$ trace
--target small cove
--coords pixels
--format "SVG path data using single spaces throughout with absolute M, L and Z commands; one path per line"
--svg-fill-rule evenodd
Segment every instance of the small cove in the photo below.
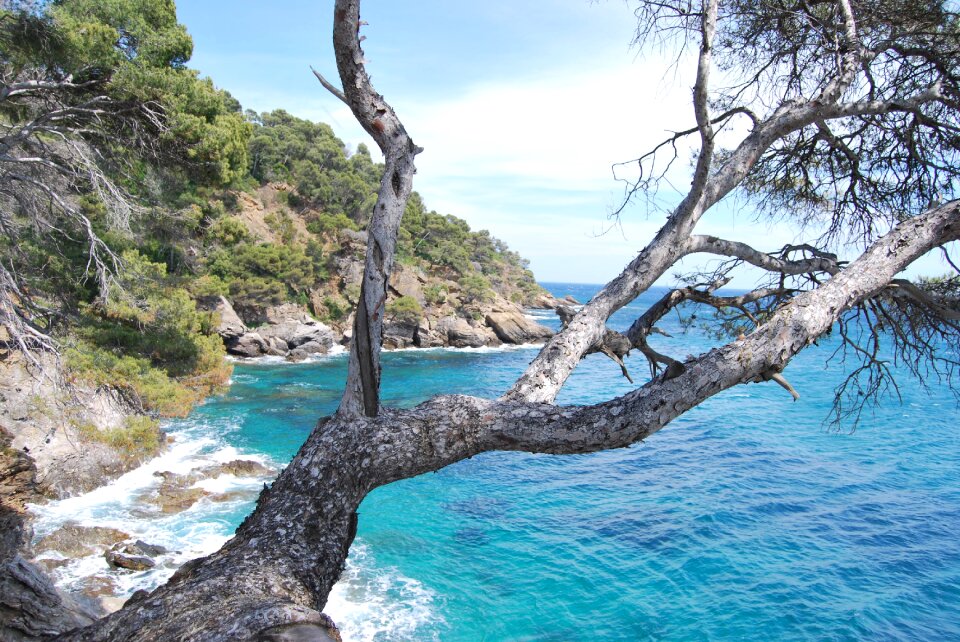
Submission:
M 853 433 L 827 431 L 822 424 L 843 371 L 837 361 L 823 367 L 834 340 L 800 355 L 785 373 L 803 397 L 796 403 L 774 383 L 742 386 L 711 399 L 644 443 L 625 449 L 569 458 L 491 452 L 440 471 L 378 489 L 361 505 L 360 531 L 344 577 L 327 606 L 348 640 L 560 640 L 586 636 L 592 639 L 952 639 L 960 635 L 960 424 L 955 400 L 945 388 L 922 389 L 908 378 L 901 381 L 902 406 L 890 398 Z M 161 517 L 143 513 L 136 497 L 155 480 L 153 473 L 245 457 L 278 467 L 287 462 L 319 417 L 336 409 L 347 361 L 342 353 L 300 364 L 239 362 L 228 392 L 208 400 L 185 419 L 166 426 L 175 439 L 169 453 L 100 491 L 38 508 L 38 536 L 66 521 L 112 526 L 175 551 L 158 570 L 120 575 L 117 590 L 126 593 L 161 582 L 179 563 L 220 546 L 247 512 L 262 481 L 225 476 L 213 481 L 219 490 L 238 490 L 227 502 L 202 500 L 184 512 Z M 437 393 L 457 392 L 492 397 L 501 393 L 537 352 L 528 348 L 402 351 L 384 355 L 384 399 L 388 405 L 410 406 Z M 633 389 L 604 356 L 591 355 L 575 373 L 558 402 L 589 404 Z M 685 334 L 672 316 L 662 325 L 673 337 L 657 337 L 657 348 L 680 359 L 710 343 L 695 330 Z M 94 558 L 57 569 L 60 584 L 71 589 L 101 570 Z M 611 326 L 622 329 L 661 292 L 655 291 L 616 315 Z M 554 294 L 589 298 L 590 286 L 556 286 Z M 643 380 L 647 365 L 636 355 L 627 362 L 636 379 Z

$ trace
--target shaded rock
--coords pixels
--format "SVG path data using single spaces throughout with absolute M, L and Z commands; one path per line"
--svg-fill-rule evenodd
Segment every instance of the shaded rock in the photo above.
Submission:
M 42 489 L 37 480 L 37 471 L 35 463 L 31 457 L 22 450 L 11 448 L 13 435 L 0 426 L 0 560 L 12 559 L 30 538 L 29 529 L 25 527 L 26 514 L 25 503 L 39 501 L 42 497 Z
M 56 551 L 68 558 L 78 558 L 97 553 L 129 538 L 128 534 L 114 528 L 94 526 L 84 526 L 74 523 L 67 523 L 60 528 L 39 540 L 33 547 L 35 555 L 50 551 Z
M 383 347 L 387 349 L 396 349 L 410 347 L 416 345 L 416 336 L 418 332 L 418 324 L 398 321 L 389 321 L 384 324 Z
M 17 555 L 0 566 L 0 638 L 6 642 L 33 641 L 55 636 L 77 627 L 89 625 L 104 613 L 96 603 L 68 595 L 58 590 L 40 568 Z
M 549 329 L 527 318 L 521 312 L 491 312 L 486 315 L 485 321 L 493 330 L 499 339 L 505 343 L 520 344 L 541 341 L 552 336 L 553 332 Z
M 241 336 L 226 343 L 227 352 L 234 355 L 244 357 L 257 357 L 263 355 L 268 351 L 269 347 L 268 343 L 256 332 L 249 332 Z

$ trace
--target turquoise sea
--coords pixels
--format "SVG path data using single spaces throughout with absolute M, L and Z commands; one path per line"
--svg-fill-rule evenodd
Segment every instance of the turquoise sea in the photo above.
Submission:
M 826 363 L 837 342 L 829 338 L 796 358 L 785 374 L 803 397 L 797 402 L 773 382 L 743 386 L 719 395 L 635 447 L 584 456 L 550 456 L 491 452 L 434 473 L 378 489 L 361 505 L 359 532 L 344 576 L 327 606 L 348 640 L 538 641 L 557 640 L 960 640 L 960 416 L 955 396 L 935 381 L 926 389 L 903 374 L 900 395 L 865 413 L 856 431 L 825 426 L 835 389 L 846 369 L 839 359 Z M 68 519 L 118 525 L 183 552 L 184 558 L 217 547 L 252 506 L 249 492 L 236 502 L 203 502 L 179 515 L 146 520 L 130 498 L 151 482 L 153 470 L 176 469 L 189 459 L 252 456 L 281 465 L 288 461 L 318 418 L 335 410 L 345 373 L 345 354 L 301 364 L 238 362 L 230 389 L 168 427 L 176 439 L 171 453 L 114 488 L 40 509 L 40 532 Z M 401 351 L 384 357 L 384 395 L 386 403 L 408 407 L 435 394 L 453 392 L 495 396 L 504 391 L 537 352 L 531 348 Z M 560 404 L 590 403 L 610 398 L 633 388 L 605 356 L 588 356 L 563 390 Z M 682 358 L 711 344 L 700 330 L 683 331 L 675 316 L 660 325 L 673 336 L 656 338 L 658 350 Z M 663 290 L 655 290 L 613 317 L 611 327 L 624 328 Z M 588 299 L 594 286 L 545 284 L 556 294 Z M 159 571 L 127 577 L 123 591 L 154 584 L 165 576 Z M 93 561 L 60 574 L 66 587 L 95 570 Z M 637 355 L 627 362 L 638 384 L 647 377 L 647 364 Z M 250 481 L 227 479 L 218 482 L 226 489 L 241 488 Z

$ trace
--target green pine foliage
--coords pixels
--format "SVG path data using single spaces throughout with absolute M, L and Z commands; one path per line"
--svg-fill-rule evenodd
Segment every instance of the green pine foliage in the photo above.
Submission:
M 50 210 L 42 226 L 14 199 L 0 199 L 0 213 L 13 232 L 0 236 L 0 260 L 18 273 L 22 290 L 31 294 L 30 323 L 55 337 L 63 349 L 69 377 L 75 382 L 114 388 L 153 417 L 184 415 L 203 396 L 227 382 L 230 372 L 212 313 L 202 311 L 197 302 L 226 295 L 241 314 L 255 319 L 269 306 L 292 301 L 312 305 L 317 316 L 337 323 L 346 319 L 359 297 L 358 285 L 341 286 L 333 270 L 362 255 L 361 234 L 370 221 L 383 169 L 363 143 L 351 152 L 328 125 L 297 118 L 282 110 L 259 114 L 244 111 L 233 97 L 187 67 L 193 45 L 188 32 L 177 22 L 173 0 L 59 0 L 48 3 L 10 1 L 0 7 L 0 65 L 4 79 L 38 78 L 72 87 L 26 100 L 0 102 L 0 134 L 25 126 L 48 108 L 71 109 L 92 99 L 106 111 L 89 122 L 77 115 L 76 127 L 62 135 L 93 150 L 100 171 L 137 205 L 119 225 L 115 204 L 91 181 L 52 184 L 68 207 Z M 416 192 L 408 203 L 399 238 L 397 259 L 434 279 L 423 290 L 429 305 L 472 304 L 492 299 L 495 290 L 522 303 L 540 291 L 524 261 L 486 231 L 472 232 L 464 220 L 429 210 Z M 87 436 L 125 447 L 134 458 L 157 447 L 153 422 L 130 427 L 130 434 L 91 434 Z M 417 299 L 401 296 L 389 304 L 388 315 L 415 324 L 425 313 Z M 107 281 L 91 262 L 89 231 L 104 244 L 100 255 L 111 260 Z M 30 154 L 43 152 L 48 141 L 38 137 Z

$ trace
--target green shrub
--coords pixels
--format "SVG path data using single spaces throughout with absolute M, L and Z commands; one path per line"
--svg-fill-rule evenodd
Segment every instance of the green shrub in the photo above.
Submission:
M 442 305 L 446 300 L 448 292 L 445 286 L 439 283 L 436 283 L 425 286 L 424 290 L 424 297 L 427 303 L 434 305 Z
M 117 450 L 127 461 L 136 462 L 141 462 L 156 455 L 160 451 L 163 440 L 163 433 L 159 426 L 159 422 L 149 417 L 140 415 L 132 415 L 125 418 L 123 426 L 102 430 L 91 424 L 82 424 L 77 427 L 82 439 L 105 444 Z
M 475 302 L 479 303 L 489 301 L 493 299 L 493 294 L 490 283 L 486 278 L 479 274 L 466 274 L 458 282 L 461 289 L 461 298 L 465 303 Z
M 340 321 L 348 316 L 352 308 L 349 302 L 342 299 L 327 296 L 323 300 L 323 306 L 326 310 L 326 315 L 321 311 L 315 310 L 315 313 L 319 314 L 323 320 Z
M 225 216 L 214 221 L 207 230 L 206 235 L 209 240 L 219 243 L 221 245 L 228 247 L 250 240 L 251 236 L 249 230 L 246 225 L 239 217 L 233 216 Z
M 403 323 L 415 324 L 419 321 L 423 314 L 422 308 L 415 298 L 408 296 L 401 296 L 387 305 L 387 314 L 397 320 Z
M 306 224 L 308 231 L 318 235 L 322 234 L 331 235 L 335 234 L 342 229 L 359 230 L 359 225 L 347 216 L 341 213 L 334 214 L 323 212 L 309 214 Z

